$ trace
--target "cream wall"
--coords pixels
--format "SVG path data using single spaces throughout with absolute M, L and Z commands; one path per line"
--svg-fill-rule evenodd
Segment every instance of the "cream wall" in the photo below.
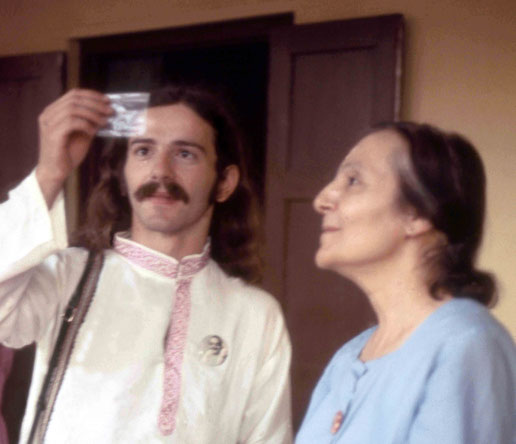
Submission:
M 262 0 L 0 0 L 0 55 L 8 55 L 67 49 L 67 38 L 125 32 L 284 12 L 294 12 L 296 24 L 372 15 L 403 13 L 407 23 L 405 78 L 402 109 L 403 118 L 430 122 L 448 129 L 460 130 L 478 147 L 486 163 L 488 178 L 488 214 L 487 233 L 480 259 L 481 265 L 498 273 L 501 290 L 501 301 L 495 310 L 496 316 L 516 335 L 516 173 L 516 2 L 512 0 L 418 0 L 298 0 L 286 1 Z

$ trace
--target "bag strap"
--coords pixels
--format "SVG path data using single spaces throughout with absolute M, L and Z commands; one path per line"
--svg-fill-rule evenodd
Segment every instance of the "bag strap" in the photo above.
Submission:
M 86 315 L 95 291 L 99 275 L 102 268 L 104 257 L 102 252 L 89 251 L 87 262 L 79 283 L 62 316 L 63 320 L 54 348 L 47 372 L 37 404 L 30 436 L 27 444 L 38 444 L 43 443 L 48 424 L 73 348 L 78 331 Z

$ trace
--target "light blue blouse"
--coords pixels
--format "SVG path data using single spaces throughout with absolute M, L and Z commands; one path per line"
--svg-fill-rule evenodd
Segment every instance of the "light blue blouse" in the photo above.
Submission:
M 490 314 L 483 306 L 469 299 L 452 299 L 434 312 L 419 326 L 399 349 L 380 358 L 364 363 L 357 357 L 376 327 L 367 330 L 345 344 L 335 355 L 325 370 L 312 396 L 308 411 L 296 439 L 296 444 L 516 444 L 516 347 L 510 335 Z M 338 411 L 343 413 L 341 425 L 335 434 L 330 433 Z

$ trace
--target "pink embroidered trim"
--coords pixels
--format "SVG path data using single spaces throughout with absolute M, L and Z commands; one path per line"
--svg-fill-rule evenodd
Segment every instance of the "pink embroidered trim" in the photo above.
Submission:
M 185 346 L 187 337 L 191 303 L 190 288 L 194 275 L 206 266 L 210 257 L 210 249 L 208 244 L 201 255 L 187 257 L 178 262 L 174 258 L 161 257 L 135 243 L 115 235 L 114 250 L 139 266 L 170 278 L 177 278 L 176 297 L 167 334 L 164 359 L 165 364 L 163 397 L 158 420 L 159 429 L 163 435 L 169 435 L 174 431 L 176 424 L 176 417 L 181 391 L 181 372 Z
M 181 370 L 186 340 L 188 323 L 190 312 L 190 299 L 189 288 L 191 283 L 191 279 L 179 281 L 176 293 L 176 301 L 174 310 L 168 332 L 166 344 L 165 357 L 164 388 L 162 403 L 158 423 L 161 433 L 165 435 L 171 434 L 174 431 L 176 423 L 176 414 L 179 403 L 181 382 Z

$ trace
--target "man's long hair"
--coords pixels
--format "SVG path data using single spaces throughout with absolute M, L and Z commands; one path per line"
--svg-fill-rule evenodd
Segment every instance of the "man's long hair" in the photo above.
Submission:
M 259 225 L 256 196 L 249 183 L 245 156 L 240 133 L 224 102 L 216 95 L 202 88 L 182 85 L 168 87 L 151 92 L 149 107 L 183 104 L 189 107 L 212 126 L 215 134 L 216 164 L 217 182 L 222 179 L 226 168 L 230 165 L 236 165 L 240 173 L 239 183 L 231 196 L 225 202 L 214 202 L 214 210 L 209 233 L 211 240 L 211 256 L 226 273 L 232 276 L 240 277 L 249 282 L 257 282 L 261 277 L 262 263 L 259 252 Z M 101 155 L 99 181 L 92 191 L 87 204 L 86 217 L 73 237 L 72 244 L 94 250 L 111 249 L 114 234 L 119 231 L 129 230 L 131 222 L 131 209 L 124 184 L 123 170 L 127 154 L 127 139 L 115 139 L 106 144 Z

